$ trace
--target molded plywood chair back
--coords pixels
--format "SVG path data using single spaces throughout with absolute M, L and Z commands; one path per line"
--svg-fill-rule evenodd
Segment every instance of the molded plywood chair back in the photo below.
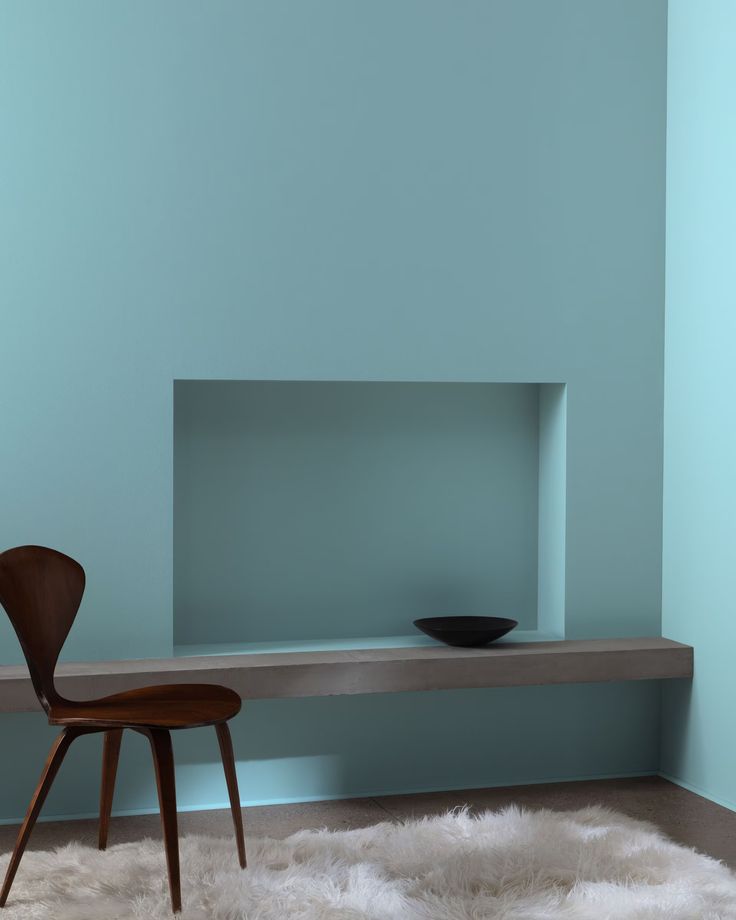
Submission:
M 51 724 L 64 726 L 51 750 L 20 830 L 0 894 L 0 907 L 4 906 L 33 826 L 69 746 L 81 734 L 104 732 L 99 841 L 100 850 L 106 847 L 122 733 L 126 727 L 147 736 L 152 749 L 161 814 L 173 911 L 181 910 L 181 901 L 175 783 L 171 730 L 207 725 L 215 726 L 224 767 L 236 835 L 240 866 L 246 868 L 243 825 L 232 744 L 227 721 L 238 713 L 242 703 L 235 691 L 215 685 L 189 684 L 139 688 L 92 701 L 68 701 L 55 690 L 54 671 L 61 650 L 79 609 L 85 586 L 85 572 L 75 560 L 55 550 L 38 546 L 23 546 L 0 553 L 0 599 L 19 638 L 37 694 Z
M 71 558 L 55 550 L 37 546 L 22 546 L 0 554 L 0 603 L 5 608 L 22 647 L 29 669 L 34 688 L 44 709 L 49 712 L 53 703 L 62 701 L 54 689 L 53 674 L 61 650 L 77 614 L 85 588 L 85 574 L 81 565 Z

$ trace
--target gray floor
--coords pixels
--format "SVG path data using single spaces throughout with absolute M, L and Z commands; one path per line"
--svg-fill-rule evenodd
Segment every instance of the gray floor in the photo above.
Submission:
M 736 870 L 736 814 L 658 777 L 643 777 L 632 779 L 592 781 L 395 796 L 249 808 L 245 810 L 246 836 L 283 837 L 303 828 L 347 829 L 370 825 L 383 821 L 441 813 L 451 808 L 467 804 L 474 810 L 494 809 L 513 803 L 533 808 L 576 809 L 592 804 L 601 804 L 634 817 L 652 822 L 677 841 L 720 859 Z M 74 840 L 94 845 L 96 841 L 96 821 L 83 820 L 70 822 L 45 822 L 37 824 L 29 845 L 29 849 L 47 849 Z M 226 810 L 180 813 L 180 833 L 198 833 L 222 836 L 232 834 L 230 814 Z M 110 844 L 160 836 L 158 816 L 144 816 L 112 818 Z M 17 827 L 3 826 L 0 830 L 0 854 L 12 849 Z

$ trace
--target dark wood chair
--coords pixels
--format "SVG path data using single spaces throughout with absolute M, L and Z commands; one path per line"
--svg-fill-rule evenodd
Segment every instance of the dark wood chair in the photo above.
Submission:
M 180 873 L 174 768 L 170 730 L 213 725 L 216 729 L 230 800 L 241 868 L 246 867 L 243 825 L 231 737 L 226 723 L 241 710 L 241 698 L 232 690 L 218 686 L 201 684 L 156 686 L 136 689 L 91 701 L 72 701 L 63 698 L 55 689 L 54 673 L 59 654 L 77 613 L 85 587 L 85 572 L 75 560 L 55 550 L 37 546 L 23 546 L 0 553 L 0 602 L 8 614 L 22 646 L 36 694 L 52 725 L 64 726 L 50 752 L 16 841 L 0 895 L 0 907 L 4 906 L 33 826 L 69 746 L 79 735 L 104 732 L 99 835 L 99 849 L 106 849 L 117 766 L 123 729 L 133 729 L 148 738 L 152 751 L 157 785 L 173 912 L 181 911 Z

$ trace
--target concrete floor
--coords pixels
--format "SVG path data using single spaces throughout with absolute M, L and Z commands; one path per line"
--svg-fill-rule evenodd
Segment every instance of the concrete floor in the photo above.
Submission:
M 389 820 L 442 813 L 448 809 L 466 804 L 476 811 L 498 808 L 512 803 L 528 807 L 568 810 L 599 804 L 655 824 L 676 841 L 716 857 L 736 869 L 736 814 L 657 776 L 630 779 L 591 781 L 394 796 L 248 808 L 245 812 L 246 836 L 285 837 L 302 828 L 350 829 Z M 73 840 L 96 846 L 97 823 L 89 819 L 69 822 L 45 822 L 37 824 L 28 849 L 48 849 Z M 180 832 L 225 836 L 233 834 L 229 811 L 182 812 L 179 817 Z M 112 818 L 109 845 L 160 835 L 158 815 Z M 12 849 L 17 827 L 3 825 L 0 829 L 0 854 Z

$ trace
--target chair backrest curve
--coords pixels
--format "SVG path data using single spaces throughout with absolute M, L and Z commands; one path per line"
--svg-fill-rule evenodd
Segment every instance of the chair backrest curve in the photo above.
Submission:
M 85 574 L 82 566 L 70 557 L 50 548 L 29 545 L 10 549 L 0 554 L 0 602 L 6 611 L 17 635 L 27 662 L 34 688 L 41 704 L 48 713 L 53 704 L 61 700 L 54 687 L 54 671 L 60 652 L 76 616 L 85 588 Z

